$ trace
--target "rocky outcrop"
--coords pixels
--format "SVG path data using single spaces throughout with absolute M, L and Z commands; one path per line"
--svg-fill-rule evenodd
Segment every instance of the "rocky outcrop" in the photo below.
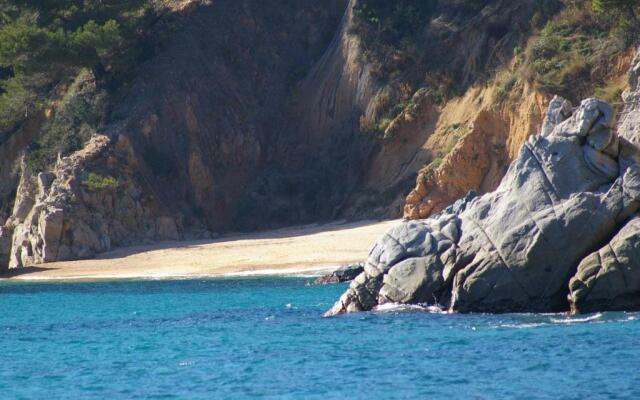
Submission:
M 635 216 L 606 244 L 602 248 L 586 257 L 580 264 L 575 275 L 570 281 L 568 298 L 573 312 L 588 312 L 598 310 L 640 310 L 640 217 Z M 629 78 L 629 89 L 623 93 L 624 109 L 621 116 L 618 129 L 619 139 L 619 165 L 621 170 L 628 167 L 634 167 L 640 163 L 640 53 L 634 59 Z
M 182 222 L 178 213 L 168 210 L 144 188 L 137 184 L 127 163 L 132 151 L 123 137 L 117 145 L 112 146 L 110 139 L 105 136 L 99 135 L 93 137 L 83 149 L 67 157 L 59 159 L 52 171 L 39 174 L 34 178 L 23 172 L 12 215 L 0 231 L 0 251 L 8 260 L 8 267 L 12 268 L 54 261 L 87 258 L 109 250 L 113 247 L 148 241 L 178 239 L 183 236 Z
M 610 239 L 640 207 L 640 168 L 635 164 L 625 163 L 621 157 L 619 136 L 612 130 L 613 113 L 609 104 L 593 99 L 584 100 L 575 110 L 563 99 L 555 98 L 551 103 L 541 134 L 530 138 L 523 146 L 496 190 L 471 200 L 467 199 L 429 219 L 406 222 L 392 229 L 375 244 L 365 266 L 365 271 L 354 280 L 347 291 L 327 314 L 332 315 L 353 311 L 366 310 L 387 302 L 440 304 L 459 312 L 558 311 L 569 309 L 566 298 L 569 289 L 568 283 L 580 262 L 598 245 Z
M 331 273 L 326 275 L 321 276 L 307 284 L 311 286 L 329 284 L 347 282 L 352 281 L 357 276 L 364 271 L 364 263 L 358 263 L 354 264 L 342 266 Z

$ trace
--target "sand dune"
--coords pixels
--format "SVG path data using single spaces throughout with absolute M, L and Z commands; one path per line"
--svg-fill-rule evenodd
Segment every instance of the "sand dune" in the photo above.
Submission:
M 180 242 L 165 242 L 153 245 L 124 248 L 103 254 L 97 259 L 42 264 L 35 267 L 13 271 L 8 279 L 46 280 L 67 279 L 105 279 L 156 278 L 210 276 L 226 274 L 251 274 L 319 270 L 364 260 L 375 240 L 390 227 L 399 221 L 364 221 L 353 223 L 339 222 L 321 225 L 309 225 L 248 234 L 228 235 L 212 240 Z

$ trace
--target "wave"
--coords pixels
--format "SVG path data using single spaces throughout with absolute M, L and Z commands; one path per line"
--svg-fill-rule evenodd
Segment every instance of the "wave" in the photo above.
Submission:
M 496 326 L 498 328 L 520 329 L 535 328 L 558 325 L 579 324 L 632 321 L 636 320 L 637 316 L 629 316 L 624 319 L 605 317 L 604 313 L 594 313 L 596 314 L 584 316 L 571 316 L 564 314 L 523 314 L 522 316 L 524 320 L 520 322 L 516 321 L 511 321 L 508 323 L 503 323 Z
M 260 269 L 225 273 L 216 276 L 229 277 L 256 276 L 270 275 L 279 276 L 286 276 L 305 277 L 309 278 L 321 276 L 334 271 L 340 267 L 338 266 L 330 266 L 326 267 L 295 268 L 281 269 Z
M 554 318 L 550 318 L 550 322 L 558 324 L 567 324 L 584 323 L 597 321 L 601 319 L 603 315 L 602 313 L 596 313 L 596 314 L 581 318 L 579 317 Z
M 374 307 L 372 311 L 381 313 L 396 312 L 419 311 L 431 313 L 441 314 L 445 314 L 449 313 L 446 309 L 439 305 L 413 304 L 390 303 L 387 303 Z
M 502 324 L 498 326 L 499 328 L 520 329 L 538 328 L 539 327 L 551 325 L 549 323 L 541 322 L 538 323 L 532 323 L 510 324 Z

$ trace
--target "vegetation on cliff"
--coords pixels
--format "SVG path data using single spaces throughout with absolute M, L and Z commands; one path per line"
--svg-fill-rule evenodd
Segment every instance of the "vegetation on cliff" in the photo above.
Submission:
M 390 87 L 386 108 L 373 130 L 384 131 L 393 117 L 406 108 L 416 90 L 428 90 L 435 101 L 443 102 L 464 92 L 469 85 L 496 81 L 503 93 L 507 96 L 517 81 L 532 83 L 543 92 L 550 94 L 560 94 L 574 101 L 594 94 L 609 101 L 618 100 L 621 88 L 607 86 L 609 66 L 614 58 L 632 45 L 640 29 L 637 14 L 640 4 L 632 0 L 547 0 L 521 3 L 514 12 L 513 23 L 501 22 L 494 13 L 509 10 L 509 2 L 497 0 L 414 1 L 392 2 L 381 0 L 360 0 L 354 10 L 354 26 L 352 32 L 361 38 L 365 58 L 372 68 L 376 76 Z M 478 42 L 476 47 L 460 45 L 464 41 L 469 43 Z M 461 50 L 472 62 L 464 63 Z M 481 28 L 472 28 L 479 21 L 483 21 Z M 492 45 L 486 48 L 481 45 L 483 40 Z M 469 32 L 475 37 L 463 36 Z M 514 59 L 515 65 L 509 65 Z
M 543 90 L 550 94 L 559 94 L 576 101 L 580 98 L 596 94 L 608 101 L 618 101 L 622 89 L 602 87 L 606 82 L 610 68 L 615 57 L 632 45 L 637 35 L 640 25 L 635 15 L 635 9 L 640 7 L 636 2 L 623 1 L 593 0 L 593 2 L 585 1 L 567 1 L 563 10 L 529 41 L 520 60 L 519 73 L 523 73 Z
M 32 146 L 28 157 L 29 165 L 38 170 L 45 168 L 59 154 L 64 155 L 80 148 L 93 131 L 98 130 L 105 111 L 107 93 L 112 93 L 127 82 L 136 66 L 152 55 L 162 37 L 151 33 L 167 33 L 171 22 L 159 18 L 159 13 L 149 0 L 135 0 L 86 2 L 81 0 L 0 0 L 0 134 L 7 134 L 19 128 L 21 123 L 32 114 L 51 108 L 50 101 L 57 99 L 62 104 L 61 113 L 48 121 L 39 138 Z M 161 29 L 152 30 L 159 20 L 166 24 Z M 94 88 L 87 92 L 86 81 L 93 81 Z

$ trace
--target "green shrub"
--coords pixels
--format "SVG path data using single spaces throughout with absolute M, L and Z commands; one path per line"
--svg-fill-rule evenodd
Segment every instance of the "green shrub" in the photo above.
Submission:
M 592 0 L 592 4 L 593 10 L 598 13 L 607 14 L 622 14 L 631 15 L 634 17 L 636 16 L 634 8 L 637 6 L 637 0 Z
M 497 89 L 497 95 L 498 99 L 504 99 L 509 98 L 514 87 L 517 81 L 517 76 L 510 71 L 496 75 Z
M 435 157 L 428 166 L 430 168 L 436 169 L 440 167 L 441 166 L 443 162 L 443 158 L 439 157 Z
M 29 114 L 30 107 L 35 101 L 35 94 L 23 85 L 20 78 L 12 77 L 5 80 L 0 80 L 0 132 L 4 132 L 9 130 L 16 126 L 25 116 Z
M 393 120 L 392 118 L 381 118 L 379 122 L 377 127 L 378 131 L 383 132 L 387 129 Z
M 610 64 L 614 57 L 630 45 L 631 38 L 636 37 L 631 33 L 638 29 L 638 22 L 635 18 L 627 18 L 628 14 L 593 11 L 601 6 L 594 1 L 592 9 L 590 1 L 579 0 L 575 1 L 566 1 L 566 8 L 545 25 L 543 29 L 530 40 L 525 50 L 525 60 L 519 73 L 523 72 L 541 89 L 551 94 L 559 94 L 574 101 L 592 94 L 595 86 L 603 84 L 606 79 L 607 68 L 595 68 Z M 634 14 L 633 7 L 629 6 L 629 13 Z M 602 4 L 611 2 L 604 0 Z
M 118 187 L 118 183 L 117 179 L 111 176 L 107 175 L 102 175 L 92 172 L 90 172 L 87 176 L 82 182 L 85 187 L 92 191 L 105 190 L 113 190 Z
M 621 102 L 621 96 L 624 89 L 616 85 L 610 85 L 612 86 L 599 87 L 594 90 L 593 97 L 606 101 L 613 104 Z

